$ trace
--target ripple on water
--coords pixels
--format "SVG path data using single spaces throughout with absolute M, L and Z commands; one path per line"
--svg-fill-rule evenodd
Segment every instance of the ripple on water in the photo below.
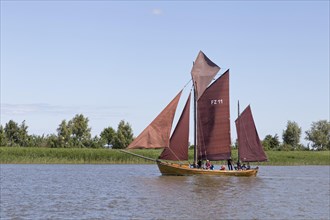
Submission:
M 0 219 L 7 219 L 202 219 L 206 218 L 211 219 L 329 219 L 329 199 L 330 195 L 329 182 L 329 166 L 280 167 L 260 167 L 259 176 L 250 178 L 197 176 L 180 177 L 160 176 L 156 165 L 1 165 L 1 210 Z

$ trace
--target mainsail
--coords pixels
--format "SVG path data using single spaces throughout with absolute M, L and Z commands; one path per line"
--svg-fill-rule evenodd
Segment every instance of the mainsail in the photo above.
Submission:
M 213 79 L 215 75 L 219 72 L 220 68 L 214 63 L 201 51 L 200 51 L 194 63 L 191 73 L 196 90 L 197 96 L 196 100 L 198 100 L 202 95 L 207 87 Z
M 171 137 L 169 147 L 165 147 L 162 153 L 159 158 L 160 159 L 177 161 L 180 160 L 188 160 L 188 155 L 189 133 L 190 103 L 190 99 L 191 95 L 190 94 L 185 105 L 182 113 L 180 117 L 177 125 Z
M 147 148 L 164 148 L 169 146 L 169 142 L 170 134 L 175 113 L 182 91 L 182 89 L 176 96 L 166 107 L 143 131 L 139 136 L 135 138 L 133 142 L 127 147 L 128 149 Z
M 230 114 L 229 91 L 229 69 L 224 74 L 219 77 L 215 82 L 208 87 L 197 102 L 197 126 L 198 132 L 197 136 L 198 148 L 198 159 L 221 160 L 225 160 L 231 158 L 231 151 L 230 144 L 231 146 L 230 127 Z
M 235 121 L 238 138 L 238 147 L 239 159 L 244 162 L 252 162 L 267 161 L 267 157 L 262 147 L 256 128 L 253 118 L 250 106 L 249 105 Z

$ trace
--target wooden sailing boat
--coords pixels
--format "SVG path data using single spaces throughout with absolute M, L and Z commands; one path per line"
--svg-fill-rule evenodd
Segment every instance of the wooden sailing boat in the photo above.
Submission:
M 133 153 L 129 151 L 124 152 L 145 158 L 156 162 L 162 175 L 217 175 L 240 176 L 255 176 L 259 169 L 239 170 L 215 170 L 195 168 L 198 160 L 203 160 L 218 161 L 231 159 L 230 111 L 229 98 L 229 69 L 209 85 L 220 69 L 217 65 L 212 62 L 204 53 L 200 51 L 195 61 L 191 72 L 194 86 L 194 161 L 192 166 L 183 162 L 188 160 L 189 135 L 190 101 L 191 95 L 189 95 L 182 113 L 174 130 L 172 136 L 170 136 L 173 121 L 182 90 L 176 96 L 165 108 L 142 132 L 126 149 L 153 149 L 162 148 L 164 149 L 158 159 L 147 158 Z M 238 135 L 239 153 L 239 159 L 243 162 L 248 162 L 265 161 L 267 158 L 262 148 L 253 119 L 250 106 L 248 106 L 236 120 L 236 126 Z

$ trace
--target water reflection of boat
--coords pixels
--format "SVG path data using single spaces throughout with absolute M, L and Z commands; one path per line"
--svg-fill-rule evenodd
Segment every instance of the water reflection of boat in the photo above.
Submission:
M 193 84 L 194 98 L 193 102 L 194 116 L 194 161 L 192 165 L 185 163 L 188 159 L 190 104 L 191 93 L 189 95 L 184 108 L 171 137 L 170 135 L 173 121 L 182 90 L 176 96 L 165 108 L 142 132 L 126 149 L 155 149 L 162 148 L 164 149 L 158 159 L 147 158 L 129 151 L 124 152 L 155 161 L 163 175 L 212 175 L 235 176 L 256 176 L 259 169 L 237 170 L 216 170 L 196 168 L 198 160 L 203 160 L 218 161 L 231 159 L 230 115 L 229 90 L 229 70 L 226 71 L 210 85 L 209 85 L 220 69 L 217 65 L 210 60 L 203 52 L 199 52 L 191 72 Z M 257 133 L 250 106 L 248 106 L 238 117 L 235 122 L 238 136 L 238 147 L 239 160 L 243 162 L 258 162 L 267 160 L 266 156 Z

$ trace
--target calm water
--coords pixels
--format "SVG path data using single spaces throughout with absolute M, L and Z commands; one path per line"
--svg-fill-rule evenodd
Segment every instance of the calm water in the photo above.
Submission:
M 261 167 L 258 177 L 214 177 L 200 176 L 180 177 L 160 176 L 157 165 L 0 165 L 1 175 L 0 219 L 190 219 L 323 219 L 330 219 L 330 195 L 330 166 L 265 167 Z

